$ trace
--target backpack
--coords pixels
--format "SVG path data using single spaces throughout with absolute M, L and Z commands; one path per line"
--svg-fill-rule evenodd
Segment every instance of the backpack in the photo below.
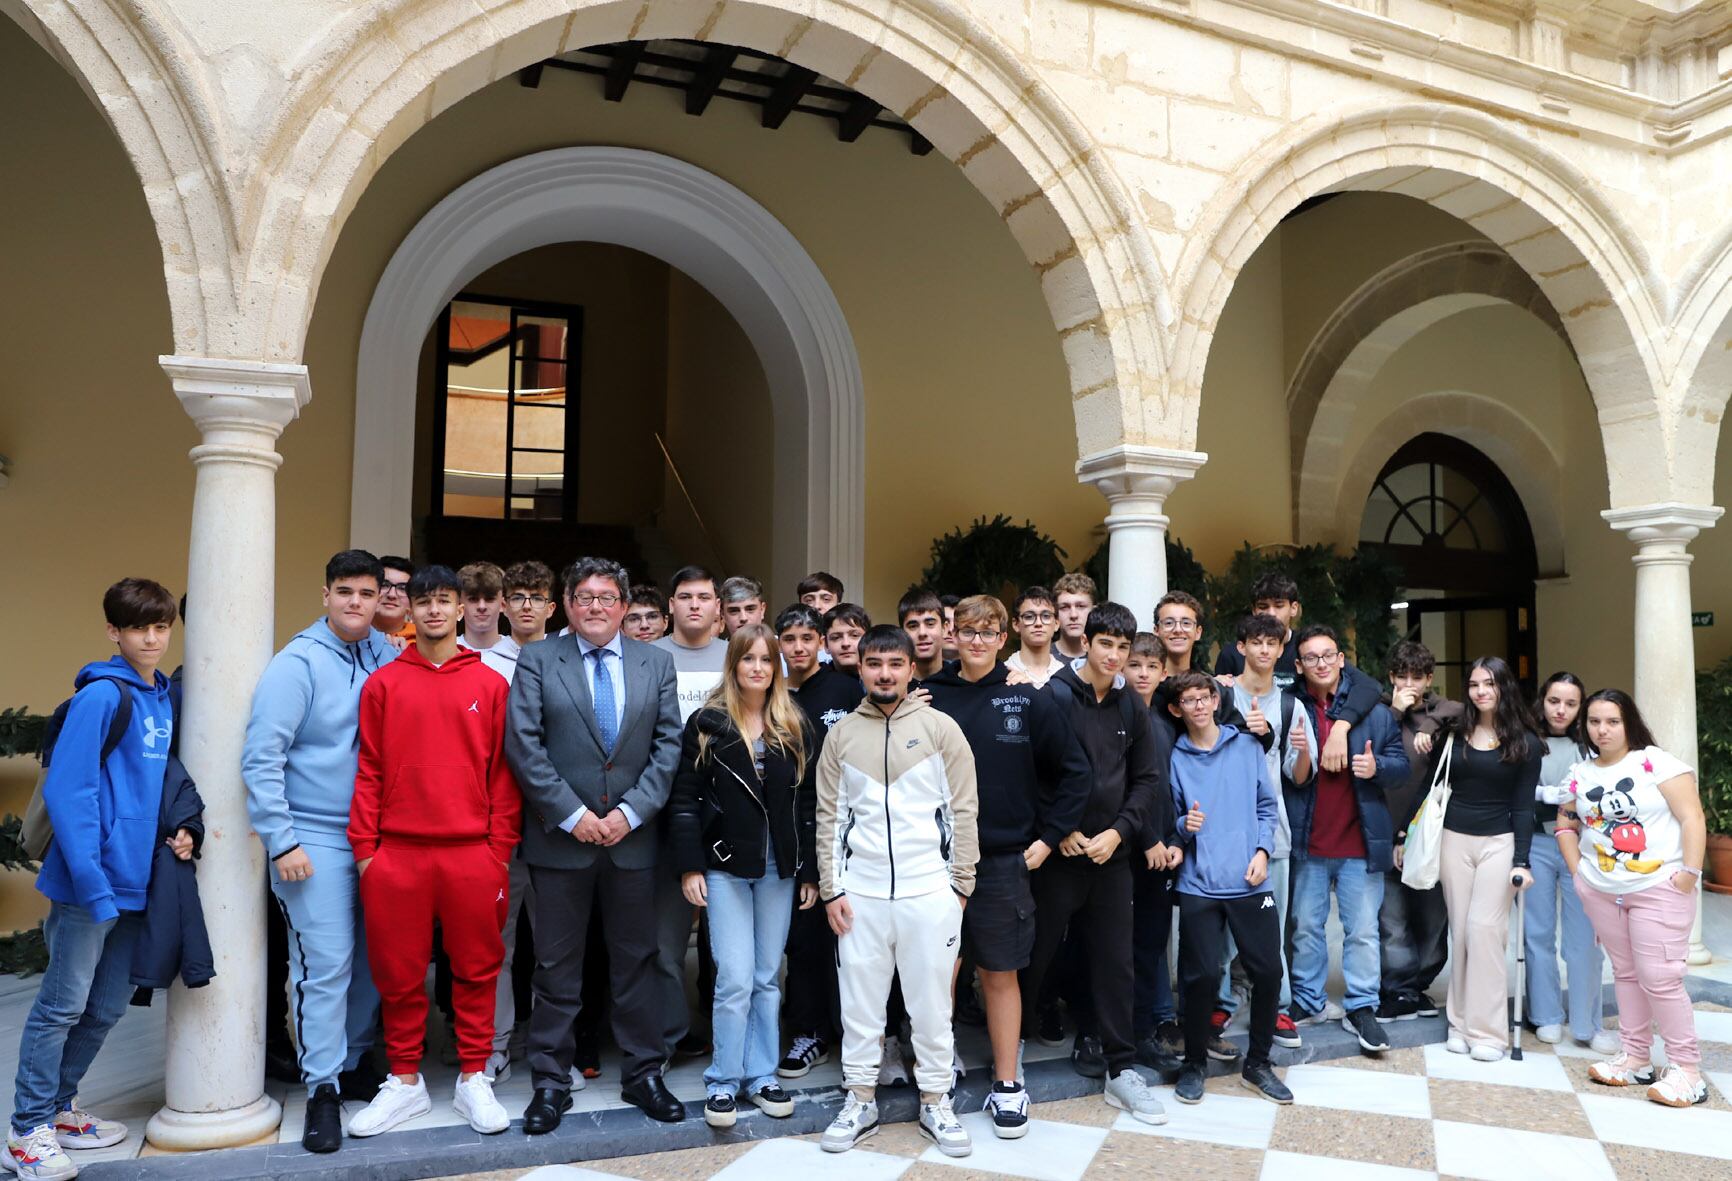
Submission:
M 39 759 L 41 767 L 21 824 L 20 841 L 29 859 L 39 862 L 43 859 L 52 840 L 53 833 L 44 798 L 44 788 L 54 749 L 74 698 L 68 698 L 55 708 L 45 728 Z M 92 685 L 98 680 L 112 681 L 120 688 L 119 703 L 111 720 L 100 752 L 99 767 L 115 751 L 130 724 L 133 706 L 132 697 L 118 677 L 93 678 Z

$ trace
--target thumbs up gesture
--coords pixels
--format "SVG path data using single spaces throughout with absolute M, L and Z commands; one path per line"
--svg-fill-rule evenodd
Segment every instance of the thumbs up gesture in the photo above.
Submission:
M 1291 727 L 1289 738 L 1289 747 L 1298 754 L 1308 753 L 1308 747 L 1307 728 L 1301 724 Z
M 1365 744 L 1362 752 L 1353 756 L 1351 761 L 1353 777 L 1361 779 L 1370 779 L 1375 776 L 1377 764 L 1373 751 L 1372 743 L 1368 740 Z
M 1260 736 L 1268 734 L 1270 730 L 1270 726 L 1257 701 L 1253 699 L 1245 718 L 1248 729 L 1254 734 Z
M 1193 800 L 1190 805 L 1184 819 L 1186 831 L 1195 834 L 1203 827 L 1205 816 L 1197 801 Z

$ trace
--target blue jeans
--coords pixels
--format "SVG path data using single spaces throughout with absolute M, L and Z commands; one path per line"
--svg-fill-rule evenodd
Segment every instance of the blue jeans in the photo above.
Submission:
M 708 1093 L 735 1094 L 743 1082 L 751 1092 L 776 1081 L 775 1068 L 778 1061 L 780 993 L 778 973 L 789 929 L 796 882 L 778 877 L 773 853 L 767 858 L 764 876 L 749 879 L 714 870 L 705 872 L 711 949 L 716 971 L 712 1026 L 713 1059 L 703 1075 Z
M 1536 830 L 1531 841 L 1530 866 L 1535 881 L 1524 899 L 1528 1018 L 1537 1026 L 1563 1024 L 1565 1018 L 1558 966 L 1559 898 L 1562 912 L 1561 930 L 1562 956 L 1569 976 L 1569 1027 L 1573 1037 L 1586 1042 L 1601 1028 L 1603 955 L 1560 854 L 1555 836 Z
M 1379 915 L 1384 887 L 1384 874 L 1369 872 L 1364 858 L 1293 858 L 1292 899 L 1294 925 L 1290 971 L 1292 1000 L 1296 1006 L 1313 1013 L 1323 1010 L 1327 1002 L 1328 944 L 1326 929 L 1332 888 L 1344 931 L 1342 966 L 1346 994 L 1343 1003 L 1347 1011 L 1378 1007 L 1380 984 Z
M 1285 932 L 1289 905 L 1291 857 L 1282 857 L 1270 861 L 1265 885 L 1275 900 L 1279 929 Z M 1229 929 L 1226 942 L 1226 962 L 1223 966 L 1217 1007 L 1230 1015 L 1236 1012 L 1238 1001 L 1232 986 L 1232 965 L 1238 954 L 1238 947 Z M 1284 952 L 1279 958 L 1283 969 L 1279 999 L 1281 1009 L 1285 1011 L 1292 999 L 1290 978 Z
M 134 988 L 129 981 L 134 946 L 142 925 L 142 912 L 122 912 L 118 918 L 98 923 L 86 908 L 54 901 L 43 928 L 50 961 L 25 1023 L 19 1047 L 12 1128 L 19 1134 L 52 1122 L 56 1114 L 70 1106 L 83 1078 L 113 1026 L 123 1014 Z

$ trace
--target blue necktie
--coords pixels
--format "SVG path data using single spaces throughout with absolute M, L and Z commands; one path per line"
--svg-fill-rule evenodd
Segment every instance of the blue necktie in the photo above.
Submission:
M 603 751 L 611 756 L 617 737 L 618 720 L 613 683 L 604 658 L 609 655 L 609 649 L 597 648 L 590 651 L 595 660 L 593 700 L 597 728 L 602 740 Z

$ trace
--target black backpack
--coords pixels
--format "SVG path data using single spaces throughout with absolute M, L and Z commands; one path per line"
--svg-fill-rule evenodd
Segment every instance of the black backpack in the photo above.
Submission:
M 22 821 L 20 839 L 27 856 L 39 862 L 43 859 L 52 840 L 53 833 L 44 798 L 43 790 L 55 746 L 74 698 L 68 698 L 59 704 L 52 713 L 45 728 L 39 759 L 41 766 L 33 792 Z M 94 678 L 84 689 L 102 679 L 115 683 L 120 691 L 119 703 L 111 719 L 100 753 L 99 764 L 105 764 L 107 759 L 117 748 L 131 721 L 133 702 L 125 684 L 117 677 Z

